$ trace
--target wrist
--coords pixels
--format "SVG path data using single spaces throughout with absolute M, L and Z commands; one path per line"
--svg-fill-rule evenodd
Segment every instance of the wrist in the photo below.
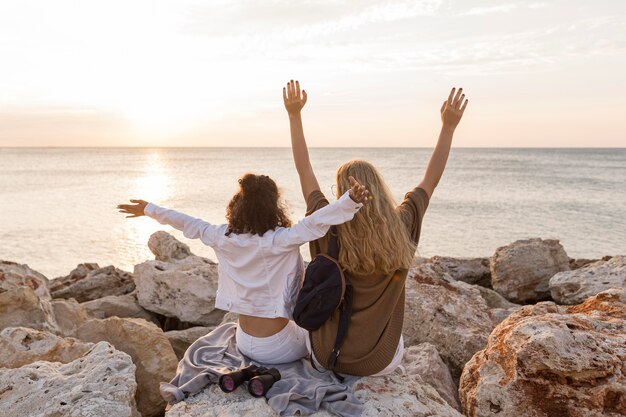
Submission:
M 442 126 L 441 131 L 443 132 L 450 133 L 454 133 L 456 126 L 444 123 Z
M 298 112 L 288 112 L 288 115 L 290 119 L 297 119 L 301 118 L 301 114 L 300 111 L 296 111 Z

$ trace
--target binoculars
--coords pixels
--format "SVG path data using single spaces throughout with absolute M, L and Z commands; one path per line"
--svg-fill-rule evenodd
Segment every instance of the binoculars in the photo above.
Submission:
M 275 382 L 281 379 L 279 371 L 275 368 L 271 368 L 259 367 L 254 364 L 249 366 L 220 376 L 219 381 L 219 385 L 222 391 L 229 393 L 233 391 L 244 382 L 248 380 L 248 392 L 255 397 L 260 397 L 265 395 Z

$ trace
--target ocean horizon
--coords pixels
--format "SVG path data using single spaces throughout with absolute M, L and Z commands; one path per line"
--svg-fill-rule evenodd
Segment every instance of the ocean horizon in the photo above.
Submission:
M 191 147 L 0 147 L 0 259 L 24 263 L 52 278 L 65 275 L 80 262 L 95 262 L 103 266 L 111 264 L 131 272 L 134 265 L 153 257 L 147 247 L 147 240 L 154 231 L 165 230 L 191 246 L 193 253 L 215 259 L 211 249 L 147 218 L 126 219 L 114 207 L 133 198 L 140 198 L 217 223 L 225 222 L 225 208 L 237 185 L 236 180 L 245 172 L 265 173 L 276 180 L 289 207 L 292 220 L 297 221 L 304 216 L 305 208 L 290 148 Z M 596 258 L 623 253 L 626 245 L 626 148 L 493 148 L 453 147 L 445 173 L 431 200 L 424 222 L 418 253 L 423 256 L 439 255 L 461 257 L 491 256 L 496 248 L 518 239 L 534 237 L 559 239 L 571 258 Z M 341 163 L 354 158 L 368 159 L 382 172 L 397 202 L 420 181 L 432 148 L 311 147 L 311 159 L 323 192 L 330 198 L 336 170 Z M 304 245 L 301 253 L 308 260 L 308 247 Z

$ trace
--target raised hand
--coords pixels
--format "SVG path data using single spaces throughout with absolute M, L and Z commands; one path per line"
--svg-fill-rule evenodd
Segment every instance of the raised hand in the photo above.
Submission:
M 452 88 L 448 98 L 443 104 L 441 108 L 441 116 L 444 127 L 455 129 L 459 123 L 467 106 L 468 102 L 463 92 L 462 94 L 463 89 L 459 88 L 455 96 L 455 88 Z
M 144 210 L 148 203 L 143 200 L 135 200 L 131 199 L 130 201 L 136 204 L 126 204 L 128 205 L 121 204 L 117 206 L 120 213 L 131 214 L 126 218 L 133 218 L 137 217 L 144 216 Z
M 283 90 L 283 98 L 285 107 L 289 115 L 294 115 L 299 114 L 301 110 L 306 103 L 307 99 L 307 94 L 303 89 L 301 92 L 300 88 L 299 81 L 291 80 Z
M 367 189 L 355 180 L 355 178 L 349 175 L 350 187 L 349 194 L 352 200 L 359 203 L 366 205 L 371 198 Z

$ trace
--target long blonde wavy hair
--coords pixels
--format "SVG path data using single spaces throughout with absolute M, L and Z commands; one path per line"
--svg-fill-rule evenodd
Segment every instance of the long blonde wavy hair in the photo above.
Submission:
M 361 160 L 352 160 L 341 165 L 338 170 L 336 176 L 338 195 L 342 195 L 350 188 L 349 181 L 349 175 L 353 177 L 368 189 L 373 198 L 369 203 L 358 212 L 354 219 L 337 227 L 340 246 L 339 263 L 351 273 L 356 275 L 385 274 L 390 274 L 401 268 L 410 268 L 417 246 L 412 242 L 406 227 L 397 210 L 397 206 L 382 176 L 374 166 L 368 162 Z

